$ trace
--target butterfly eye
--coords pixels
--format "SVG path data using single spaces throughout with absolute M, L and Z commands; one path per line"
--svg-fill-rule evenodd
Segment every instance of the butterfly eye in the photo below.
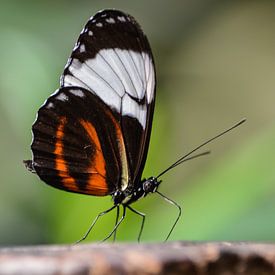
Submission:
M 143 184 L 143 189 L 145 193 L 155 192 L 154 191 L 155 189 L 158 184 L 156 178 L 152 177 L 150 177 L 150 178 L 146 180 Z

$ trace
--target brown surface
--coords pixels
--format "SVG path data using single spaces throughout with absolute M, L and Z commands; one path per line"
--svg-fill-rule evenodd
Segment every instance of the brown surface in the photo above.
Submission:
M 54 275 L 59 274 L 75 274 L 79 275 L 94 274 L 190 274 L 194 275 L 199 274 L 222 274 L 227 275 L 234 274 L 247 274 L 252 275 L 271 274 L 275 274 L 275 244 L 239 243 L 214 243 L 167 242 L 169 243 L 135 244 L 107 244 L 86 244 L 67 246 L 37 246 L 27 247 L 5 248 L 0 249 L 0 274 L 6 274 L 10 275 L 25 274 L 31 275 L 40 274 Z

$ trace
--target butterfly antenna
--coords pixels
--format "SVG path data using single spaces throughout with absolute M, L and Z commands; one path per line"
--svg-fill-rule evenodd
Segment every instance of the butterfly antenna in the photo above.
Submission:
M 183 159 L 180 161 L 178 161 L 170 166 L 170 170 L 171 169 L 177 166 L 182 163 L 196 158 L 207 155 L 211 153 L 211 151 L 207 151 L 200 153 L 187 158 L 187 157 Z
M 166 173 L 170 170 L 177 166 L 185 161 L 208 154 L 210 152 L 208 151 L 204 153 L 200 154 L 199 154 L 189 158 L 186 157 L 190 156 L 193 153 L 214 140 L 220 137 L 237 127 L 238 127 L 246 121 L 245 117 L 244 119 L 243 119 L 229 128 L 215 136 L 207 140 L 200 145 L 195 148 L 188 153 L 183 156 L 167 168 L 159 174 L 156 178 L 158 178 L 162 176 L 162 175 Z

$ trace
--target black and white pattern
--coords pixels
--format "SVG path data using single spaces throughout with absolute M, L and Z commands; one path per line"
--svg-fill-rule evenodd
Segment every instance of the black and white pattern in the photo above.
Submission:
M 83 87 L 99 97 L 107 105 L 121 116 L 120 122 L 124 136 L 127 154 L 130 178 L 132 182 L 139 180 L 145 163 L 151 129 L 155 95 L 155 71 L 152 53 L 147 38 L 133 17 L 117 10 L 105 10 L 98 13 L 90 19 L 82 31 L 78 40 L 68 61 L 61 79 L 61 87 L 68 87 L 72 86 Z
M 105 10 L 98 13 L 87 22 L 78 39 L 61 77 L 61 86 L 44 104 L 39 110 L 37 118 L 32 128 L 33 132 L 32 151 L 34 160 L 26 162 L 27 167 L 38 174 L 42 180 L 51 185 L 68 191 L 96 195 L 112 194 L 117 190 L 130 194 L 135 187 L 140 184 L 149 144 L 155 97 L 155 73 L 153 57 L 148 40 L 133 17 L 117 10 Z M 102 178 L 96 177 L 94 173 L 101 173 Z
M 155 82 L 155 74 L 151 51 L 147 39 L 134 19 L 130 16 L 118 11 L 106 10 L 98 13 L 88 21 L 79 38 L 75 46 L 72 54 L 67 64 L 63 75 L 61 79 L 61 86 L 76 86 L 85 88 L 98 96 L 108 105 L 115 110 L 123 115 L 127 115 L 137 119 L 144 129 L 146 128 L 147 118 L 147 105 L 151 103 L 154 98 Z

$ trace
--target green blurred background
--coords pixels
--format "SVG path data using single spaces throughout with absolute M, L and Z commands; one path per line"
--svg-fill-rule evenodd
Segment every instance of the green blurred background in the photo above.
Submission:
M 212 151 L 211 155 L 184 164 L 164 176 L 160 191 L 183 206 L 183 215 L 170 240 L 275 240 L 275 34 L 275 1 L 213 1 L 209 0 L 169 1 L 98 1 L 38 1 L 0 0 L 0 132 L 0 173 L 1 181 L 0 204 L 0 245 L 72 242 L 80 238 L 96 215 L 111 206 L 111 197 L 101 198 L 68 193 L 49 187 L 24 168 L 21 160 L 31 158 L 31 127 L 39 107 L 58 86 L 60 75 L 76 40 L 87 19 L 97 11 L 106 8 L 116 8 L 132 14 L 138 21 L 149 38 L 155 57 L 158 78 L 157 97 L 151 142 L 144 176 L 156 175 L 179 157 L 210 137 L 230 126 L 245 116 L 248 120 L 244 125 L 206 147 Z M 146 241 L 160 241 L 165 238 L 177 214 L 176 208 L 168 204 L 155 194 L 133 205 L 136 209 L 146 213 L 147 218 L 142 239 Z M 130 213 L 118 232 L 118 239 L 122 241 L 137 239 L 140 223 L 140 218 Z M 89 241 L 102 239 L 113 228 L 115 213 L 104 216 L 89 236 Z

